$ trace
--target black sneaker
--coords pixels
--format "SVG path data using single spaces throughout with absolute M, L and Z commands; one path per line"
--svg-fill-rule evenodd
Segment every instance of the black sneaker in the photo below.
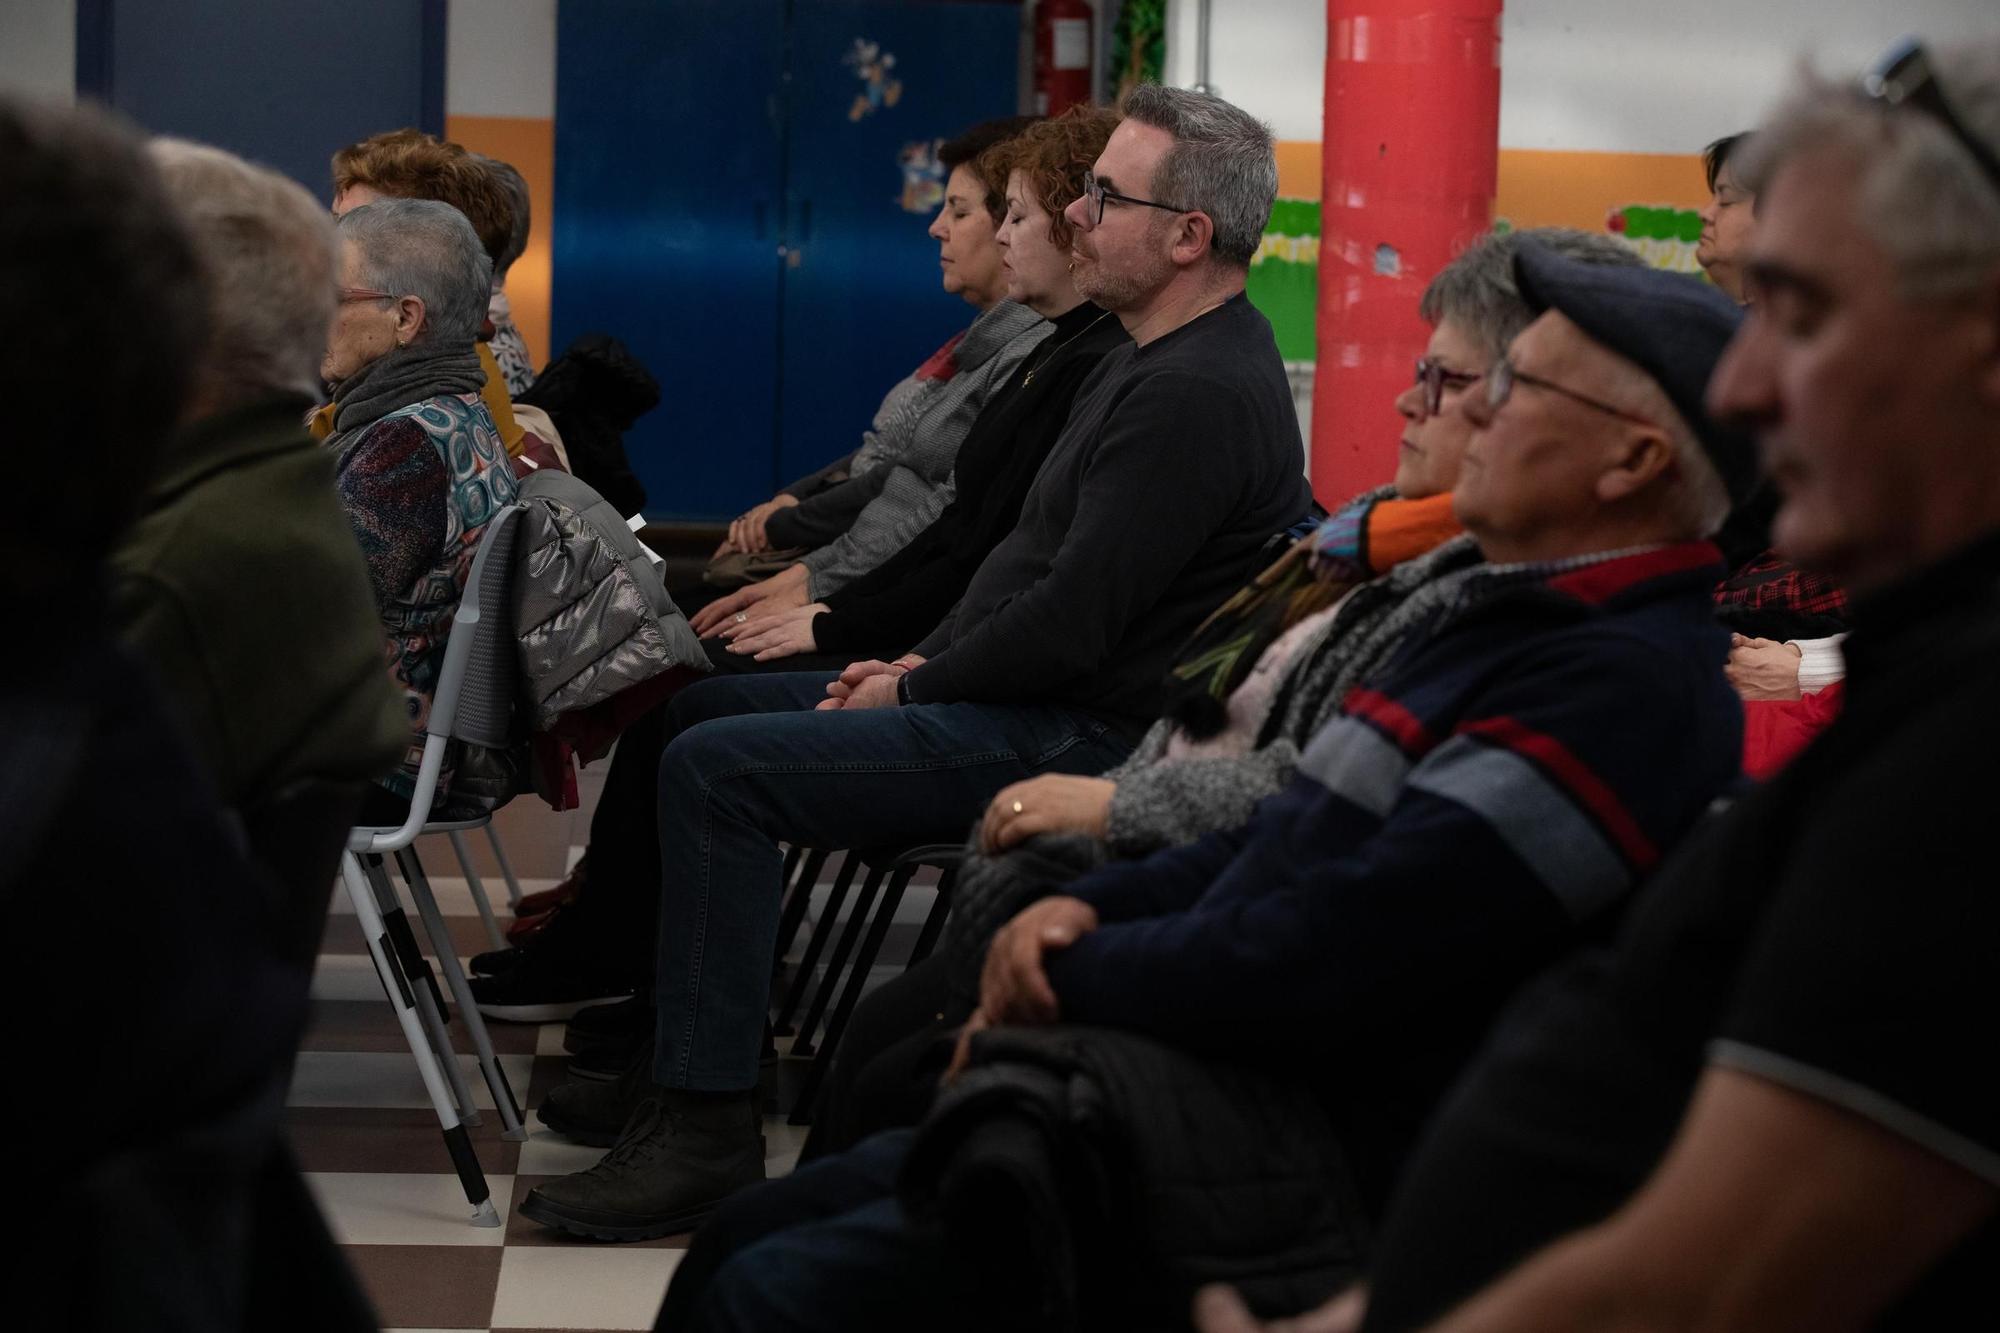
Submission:
M 764 1142 L 755 1093 L 699 1095 L 654 1088 L 636 1111 L 611 1151 L 596 1166 L 531 1189 L 519 1207 L 523 1217 L 571 1234 L 606 1241 L 634 1241 L 687 1232 L 698 1226 L 729 1196 L 764 1179 Z
M 629 996 L 636 988 L 631 979 L 594 966 L 572 967 L 562 960 L 550 960 L 531 954 L 520 965 L 501 974 L 470 978 L 469 985 L 477 1009 L 489 1019 L 517 1022 L 547 1022 L 567 1020 L 581 1010 Z
M 470 959 L 468 969 L 471 976 L 478 977 L 500 975 L 512 970 L 519 965 L 525 956 L 525 951 L 517 945 L 476 954 Z
M 612 1073 L 608 1080 L 577 1080 L 551 1089 L 538 1109 L 538 1117 L 550 1130 L 577 1143 L 604 1148 L 612 1147 L 642 1101 L 653 1092 L 652 1077 L 653 1042 L 646 1040 L 642 1049 Z

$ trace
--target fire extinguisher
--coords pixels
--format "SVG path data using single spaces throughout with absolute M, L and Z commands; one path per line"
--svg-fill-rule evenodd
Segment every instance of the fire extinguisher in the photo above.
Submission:
M 1086 0 L 1037 0 L 1034 21 L 1034 83 L 1036 113 L 1053 116 L 1077 104 L 1091 101 L 1093 10 Z

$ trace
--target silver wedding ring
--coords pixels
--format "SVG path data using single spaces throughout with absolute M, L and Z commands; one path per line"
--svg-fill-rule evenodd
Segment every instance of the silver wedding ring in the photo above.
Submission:
M 742 624 L 747 622 L 747 613 L 743 612 L 739 612 L 734 615 L 734 623 Z
M 1023 803 L 1019 800 L 1015 800 L 1012 804 L 1012 813 L 1018 816 L 1024 813 L 1024 808 Z

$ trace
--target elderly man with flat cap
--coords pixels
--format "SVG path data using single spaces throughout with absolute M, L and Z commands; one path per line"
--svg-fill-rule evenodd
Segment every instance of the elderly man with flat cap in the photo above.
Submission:
M 1993 757 L 2000 748 L 1991 666 L 2000 652 L 2000 39 L 1929 52 L 1904 42 L 1858 83 L 1807 80 L 1760 131 L 1744 166 L 1761 203 L 1748 266 L 1761 298 L 1714 377 L 1713 408 L 1753 426 L 1783 500 L 1773 530 L 1780 553 L 1854 591 L 1846 712 L 1790 768 L 1701 831 L 1645 891 L 1615 949 L 1590 955 L 1540 981 L 1501 1023 L 1407 1170 L 1373 1260 L 1366 1329 L 1485 1333 L 1603 1329 L 1804 1330 L 1993 1328 L 2000 1255 L 2000 1070 L 1992 1054 L 2000 972 L 2000 908 L 1992 857 Z M 1252 1327 L 1222 1295 L 1206 1296 L 1207 1333 Z M 1353 1326 L 1331 1307 L 1308 1321 L 1316 1333 Z
M 1019 914 L 991 942 L 955 1080 L 923 1127 L 880 1136 L 728 1206 L 697 1240 L 669 1301 L 673 1327 L 732 1328 L 940 1327 L 950 1301 L 1019 1327 L 1148 1327 L 1180 1320 L 1202 1275 L 1230 1272 L 1264 1313 L 1291 1313 L 1347 1282 L 1418 1128 L 1515 987 L 1608 926 L 1629 894 L 1737 774 L 1742 712 L 1721 671 L 1728 644 L 1708 605 L 1722 562 L 1709 540 L 1755 467 L 1749 441 L 1705 413 L 1701 393 L 1741 314 L 1714 289 L 1666 272 L 1580 265 L 1531 247 L 1519 259 L 1520 289 L 1544 313 L 1466 398 L 1475 424 L 1454 504 L 1484 556 L 1412 600 L 1415 630 L 1305 749 L 1293 781 L 1235 831 L 1091 873 Z

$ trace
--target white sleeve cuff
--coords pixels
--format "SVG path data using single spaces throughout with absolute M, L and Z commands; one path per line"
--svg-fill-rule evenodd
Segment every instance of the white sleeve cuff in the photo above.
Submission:
M 1847 634 L 1843 633 L 1823 638 L 1788 641 L 1800 651 L 1799 686 L 1801 693 L 1815 693 L 1844 678 L 1844 659 L 1840 646 Z

